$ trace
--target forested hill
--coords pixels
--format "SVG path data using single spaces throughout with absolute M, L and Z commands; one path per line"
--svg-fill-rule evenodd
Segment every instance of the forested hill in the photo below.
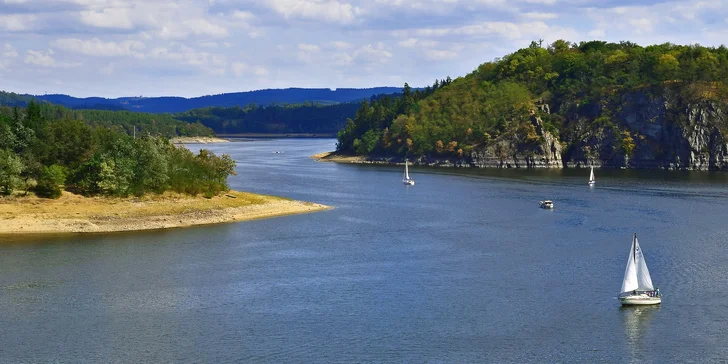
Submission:
M 301 88 L 271 89 L 213 95 L 192 98 L 174 97 L 127 97 L 112 99 L 98 97 L 78 98 L 66 95 L 39 95 L 35 96 L 14 94 L 0 91 L 0 104 L 12 106 L 25 106 L 30 99 L 41 100 L 75 109 L 100 109 L 113 110 L 124 109 L 134 111 L 154 113 L 178 113 L 198 108 L 246 106 L 253 104 L 264 106 L 275 104 L 299 104 L 308 102 L 322 104 L 331 104 L 351 102 L 364 100 L 379 94 L 390 94 L 402 91 L 399 87 L 378 87 L 357 89 L 348 88 L 330 89 Z
M 201 124 L 194 122 L 190 123 L 175 119 L 172 115 L 131 112 L 126 110 L 118 111 L 83 109 L 74 110 L 63 106 L 46 103 L 37 103 L 30 100 L 27 108 L 21 107 L 0 106 L 0 117 L 12 118 L 15 113 L 27 114 L 29 109 L 37 110 L 37 114 L 48 123 L 52 123 L 67 120 L 76 120 L 84 123 L 91 127 L 103 127 L 130 135 L 157 135 L 169 138 L 177 136 L 213 136 L 214 132 Z
M 728 169 L 728 48 L 665 44 L 643 47 L 630 42 L 610 43 L 598 41 L 575 43 L 559 40 L 546 47 L 534 41 L 530 46 L 480 66 L 473 72 L 435 89 L 431 94 L 419 98 L 407 92 L 393 102 L 374 101 L 363 106 L 339 134 L 338 152 L 368 155 L 372 158 L 400 160 L 406 156 L 416 163 L 433 164 L 443 163 L 475 167 L 554 167 L 587 165 L 640 168 L 703 169 Z
M 172 115 L 177 119 L 191 123 L 199 123 L 211 129 L 217 134 L 263 133 L 284 134 L 295 133 L 310 134 L 308 133 L 334 135 L 345 126 L 348 119 L 355 117 L 357 111 L 361 106 L 363 102 L 350 102 L 330 105 L 311 103 L 288 105 L 271 105 L 262 107 L 255 105 L 243 107 L 236 106 L 227 108 L 215 107 L 196 109 Z M 386 95 L 377 95 L 372 99 L 390 99 L 394 96 Z

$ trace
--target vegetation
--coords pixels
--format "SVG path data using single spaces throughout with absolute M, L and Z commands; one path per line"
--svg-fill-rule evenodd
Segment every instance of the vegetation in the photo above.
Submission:
M 344 126 L 347 119 L 353 117 L 359 107 L 359 103 L 345 103 L 329 105 L 307 103 L 295 105 L 275 105 L 264 107 L 252 105 L 242 108 L 238 106 L 229 108 L 213 107 L 198 109 L 175 115 L 177 119 L 191 123 L 199 123 L 210 128 L 216 133 L 230 134 L 245 133 L 327 133 L 334 134 Z
M 617 122 L 616 116 L 621 110 L 623 97 L 631 92 L 640 91 L 652 96 L 668 92 L 676 93 L 686 103 L 708 100 L 728 101 L 728 47 L 713 48 L 691 45 L 686 46 L 665 44 L 642 47 L 630 42 L 610 43 L 599 41 L 575 43 L 559 40 L 545 48 L 537 42 L 495 61 L 484 63 L 473 72 L 453 81 L 439 82 L 420 94 L 407 92 L 397 98 L 383 98 L 362 104 L 356 114 L 338 134 L 338 152 L 364 155 L 373 154 L 407 156 L 435 155 L 454 156 L 467 154 L 470 150 L 506 140 L 522 145 L 537 143 L 540 137 L 532 121 L 533 116 L 541 116 L 543 128 L 558 136 L 568 146 L 577 140 L 582 129 L 607 130 L 614 135 L 621 135 L 620 147 L 627 156 L 635 149 L 635 142 L 628 129 Z
M 180 129 L 168 129 L 172 124 L 170 120 L 151 118 L 149 114 L 132 114 L 97 111 L 73 111 L 61 107 L 30 101 L 26 109 L 14 108 L 0 113 L 0 194 L 9 194 L 16 190 L 31 190 L 44 197 L 59 197 L 63 188 L 85 195 L 129 196 L 172 191 L 194 195 L 203 194 L 210 196 L 228 190 L 227 177 L 234 172 L 235 163 L 228 155 L 219 157 L 205 150 L 196 155 L 186 149 L 173 146 L 164 136 Z M 143 126 L 136 131 L 136 136 L 125 127 L 135 121 Z M 121 117 L 117 120 L 101 118 L 97 122 L 94 118 L 98 113 Z
M 0 92 L 0 104 L 12 106 L 26 106 L 31 99 L 52 103 L 75 109 L 127 110 L 139 112 L 160 113 L 180 113 L 197 108 L 220 107 L 230 107 L 255 104 L 265 106 L 279 103 L 290 104 L 299 104 L 310 102 L 326 105 L 339 103 L 356 102 L 367 99 L 373 95 L 400 92 L 399 88 L 391 87 L 378 87 L 362 89 L 341 88 L 333 90 L 327 88 L 319 89 L 290 88 L 286 89 L 270 89 L 202 96 L 193 98 L 173 97 L 126 97 L 110 99 L 100 97 L 80 98 L 56 94 L 32 96 Z
M 139 113 L 128 111 L 119 111 L 84 109 L 69 109 L 63 106 L 29 100 L 29 104 L 32 103 L 34 112 L 38 113 L 37 117 L 51 122 L 69 120 L 79 120 L 92 127 L 102 127 L 109 128 L 132 135 L 159 135 L 169 138 L 176 136 L 213 136 L 215 132 L 199 123 L 190 123 L 181 121 L 168 114 L 161 114 Z M 0 106 L 0 115 L 7 117 L 13 117 L 14 107 Z

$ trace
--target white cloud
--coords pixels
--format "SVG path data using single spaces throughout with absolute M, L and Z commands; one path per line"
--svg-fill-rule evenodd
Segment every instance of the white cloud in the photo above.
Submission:
M 192 19 L 177 23 L 171 23 L 166 25 L 161 28 L 158 34 L 162 39 L 184 39 L 191 35 L 202 36 L 207 36 L 217 38 L 225 37 L 229 34 L 227 29 L 219 25 L 214 24 L 204 19 L 199 18 L 197 19 Z
M 0 15 L 0 29 L 12 32 L 25 31 L 33 29 L 37 17 L 32 14 L 12 14 L 8 15 Z
M 241 76 L 245 74 L 249 70 L 249 66 L 246 63 L 242 62 L 234 62 L 232 63 L 231 64 L 231 68 L 233 72 L 236 76 Z
M 298 44 L 298 49 L 302 51 L 315 53 L 320 51 L 320 47 L 316 45 L 312 44 Z
M 430 59 L 439 61 L 453 59 L 459 56 L 457 52 L 450 50 L 441 50 L 431 49 L 425 51 L 425 55 Z
M 131 13 L 129 8 L 109 8 L 98 11 L 91 10 L 89 11 L 82 11 L 80 14 L 80 18 L 82 23 L 93 27 L 119 29 L 133 29 L 134 24 L 131 18 Z
M 46 81 L 47 91 L 101 93 L 108 97 L 136 94 L 183 94 L 187 96 L 270 87 L 356 87 L 401 84 L 406 81 L 413 85 L 431 84 L 432 79 L 466 74 L 482 63 L 512 52 L 541 38 L 548 44 L 560 38 L 576 42 L 597 38 L 609 41 L 629 40 L 644 45 L 669 41 L 681 44 L 696 43 L 716 46 L 726 42 L 724 34 L 728 33 L 728 2 L 703 0 L 658 0 L 642 2 L 579 0 L 177 0 L 0 0 L 0 65 L 4 87 L 23 92 L 34 87 L 33 70 L 43 67 L 68 68 L 62 72 L 53 72 L 53 80 Z M 101 76 L 105 82 L 114 82 L 114 89 L 98 84 Z M 73 69 L 81 61 L 85 67 Z
M 555 19 L 559 17 L 559 15 L 555 13 L 547 13 L 533 12 L 523 13 L 522 16 L 527 19 L 540 20 L 542 20 Z
M 2 53 L 1 53 L 3 58 L 14 58 L 18 56 L 18 53 L 16 49 L 10 44 L 5 43 L 3 47 Z
M 80 65 L 80 63 L 73 63 L 57 62 L 53 56 L 54 52 L 50 49 L 45 52 L 33 50 L 27 50 L 25 56 L 24 61 L 26 64 L 35 65 L 42 67 L 49 68 L 67 68 L 76 67 Z
M 266 5 L 287 19 L 302 19 L 322 21 L 331 23 L 350 24 L 356 20 L 356 16 L 361 12 L 360 8 L 349 3 L 341 2 L 337 0 L 268 0 Z
M 330 45 L 336 49 L 339 50 L 344 50 L 352 48 L 352 46 L 350 43 L 343 41 L 332 41 L 334 42 L 330 42 Z
M 98 38 L 94 38 L 89 40 L 84 40 L 73 38 L 62 38 L 56 40 L 52 43 L 54 47 L 68 51 L 93 56 L 109 57 L 130 56 L 141 58 L 145 57 L 141 52 L 145 47 L 144 43 L 140 41 L 131 40 L 119 42 L 104 42 Z

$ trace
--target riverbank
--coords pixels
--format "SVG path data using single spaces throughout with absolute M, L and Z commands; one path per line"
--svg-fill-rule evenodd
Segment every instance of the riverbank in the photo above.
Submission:
M 336 133 L 326 133 L 239 133 L 237 134 L 218 134 L 219 137 L 230 138 L 336 138 Z
M 158 196 L 146 196 L 142 198 L 117 198 L 85 197 L 66 192 L 57 200 L 42 199 L 35 197 L 12 197 L 0 199 L 0 234 L 90 233 L 153 230 L 259 219 L 326 210 L 332 208 L 324 205 L 244 192 L 231 191 L 225 194 L 208 199 L 200 196 L 196 197 L 168 193 Z
M 221 143 L 230 142 L 230 140 L 222 138 L 214 137 L 177 137 L 170 139 L 170 142 L 174 144 L 200 144 Z

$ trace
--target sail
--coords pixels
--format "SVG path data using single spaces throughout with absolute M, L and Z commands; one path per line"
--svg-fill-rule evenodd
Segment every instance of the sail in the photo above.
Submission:
M 630 251 L 621 289 L 621 292 L 626 292 L 630 291 L 637 290 L 639 286 L 638 280 L 637 267 L 634 254 L 635 250 L 636 237 L 635 235 Z
M 408 180 L 410 179 L 408 171 L 408 164 L 406 160 L 405 162 L 405 171 L 404 180 Z
M 649 271 L 647 267 L 645 259 L 636 237 L 636 235 L 634 241 L 635 246 L 634 250 L 635 254 L 636 267 L 638 283 L 638 290 L 654 290 L 653 284 L 651 278 Z
M 642 250 L 635 234 L 631 248 L 626 268 L 622 285 L 621 292 L 626 292 L 635 290 L 644 291 L 652 291 L 654 289 L 650 274 L 646 264 Z
M 593 167 L 591 167 L 591 170 L 589 180 L 591 182 L 595 181 L 595 179 Z

